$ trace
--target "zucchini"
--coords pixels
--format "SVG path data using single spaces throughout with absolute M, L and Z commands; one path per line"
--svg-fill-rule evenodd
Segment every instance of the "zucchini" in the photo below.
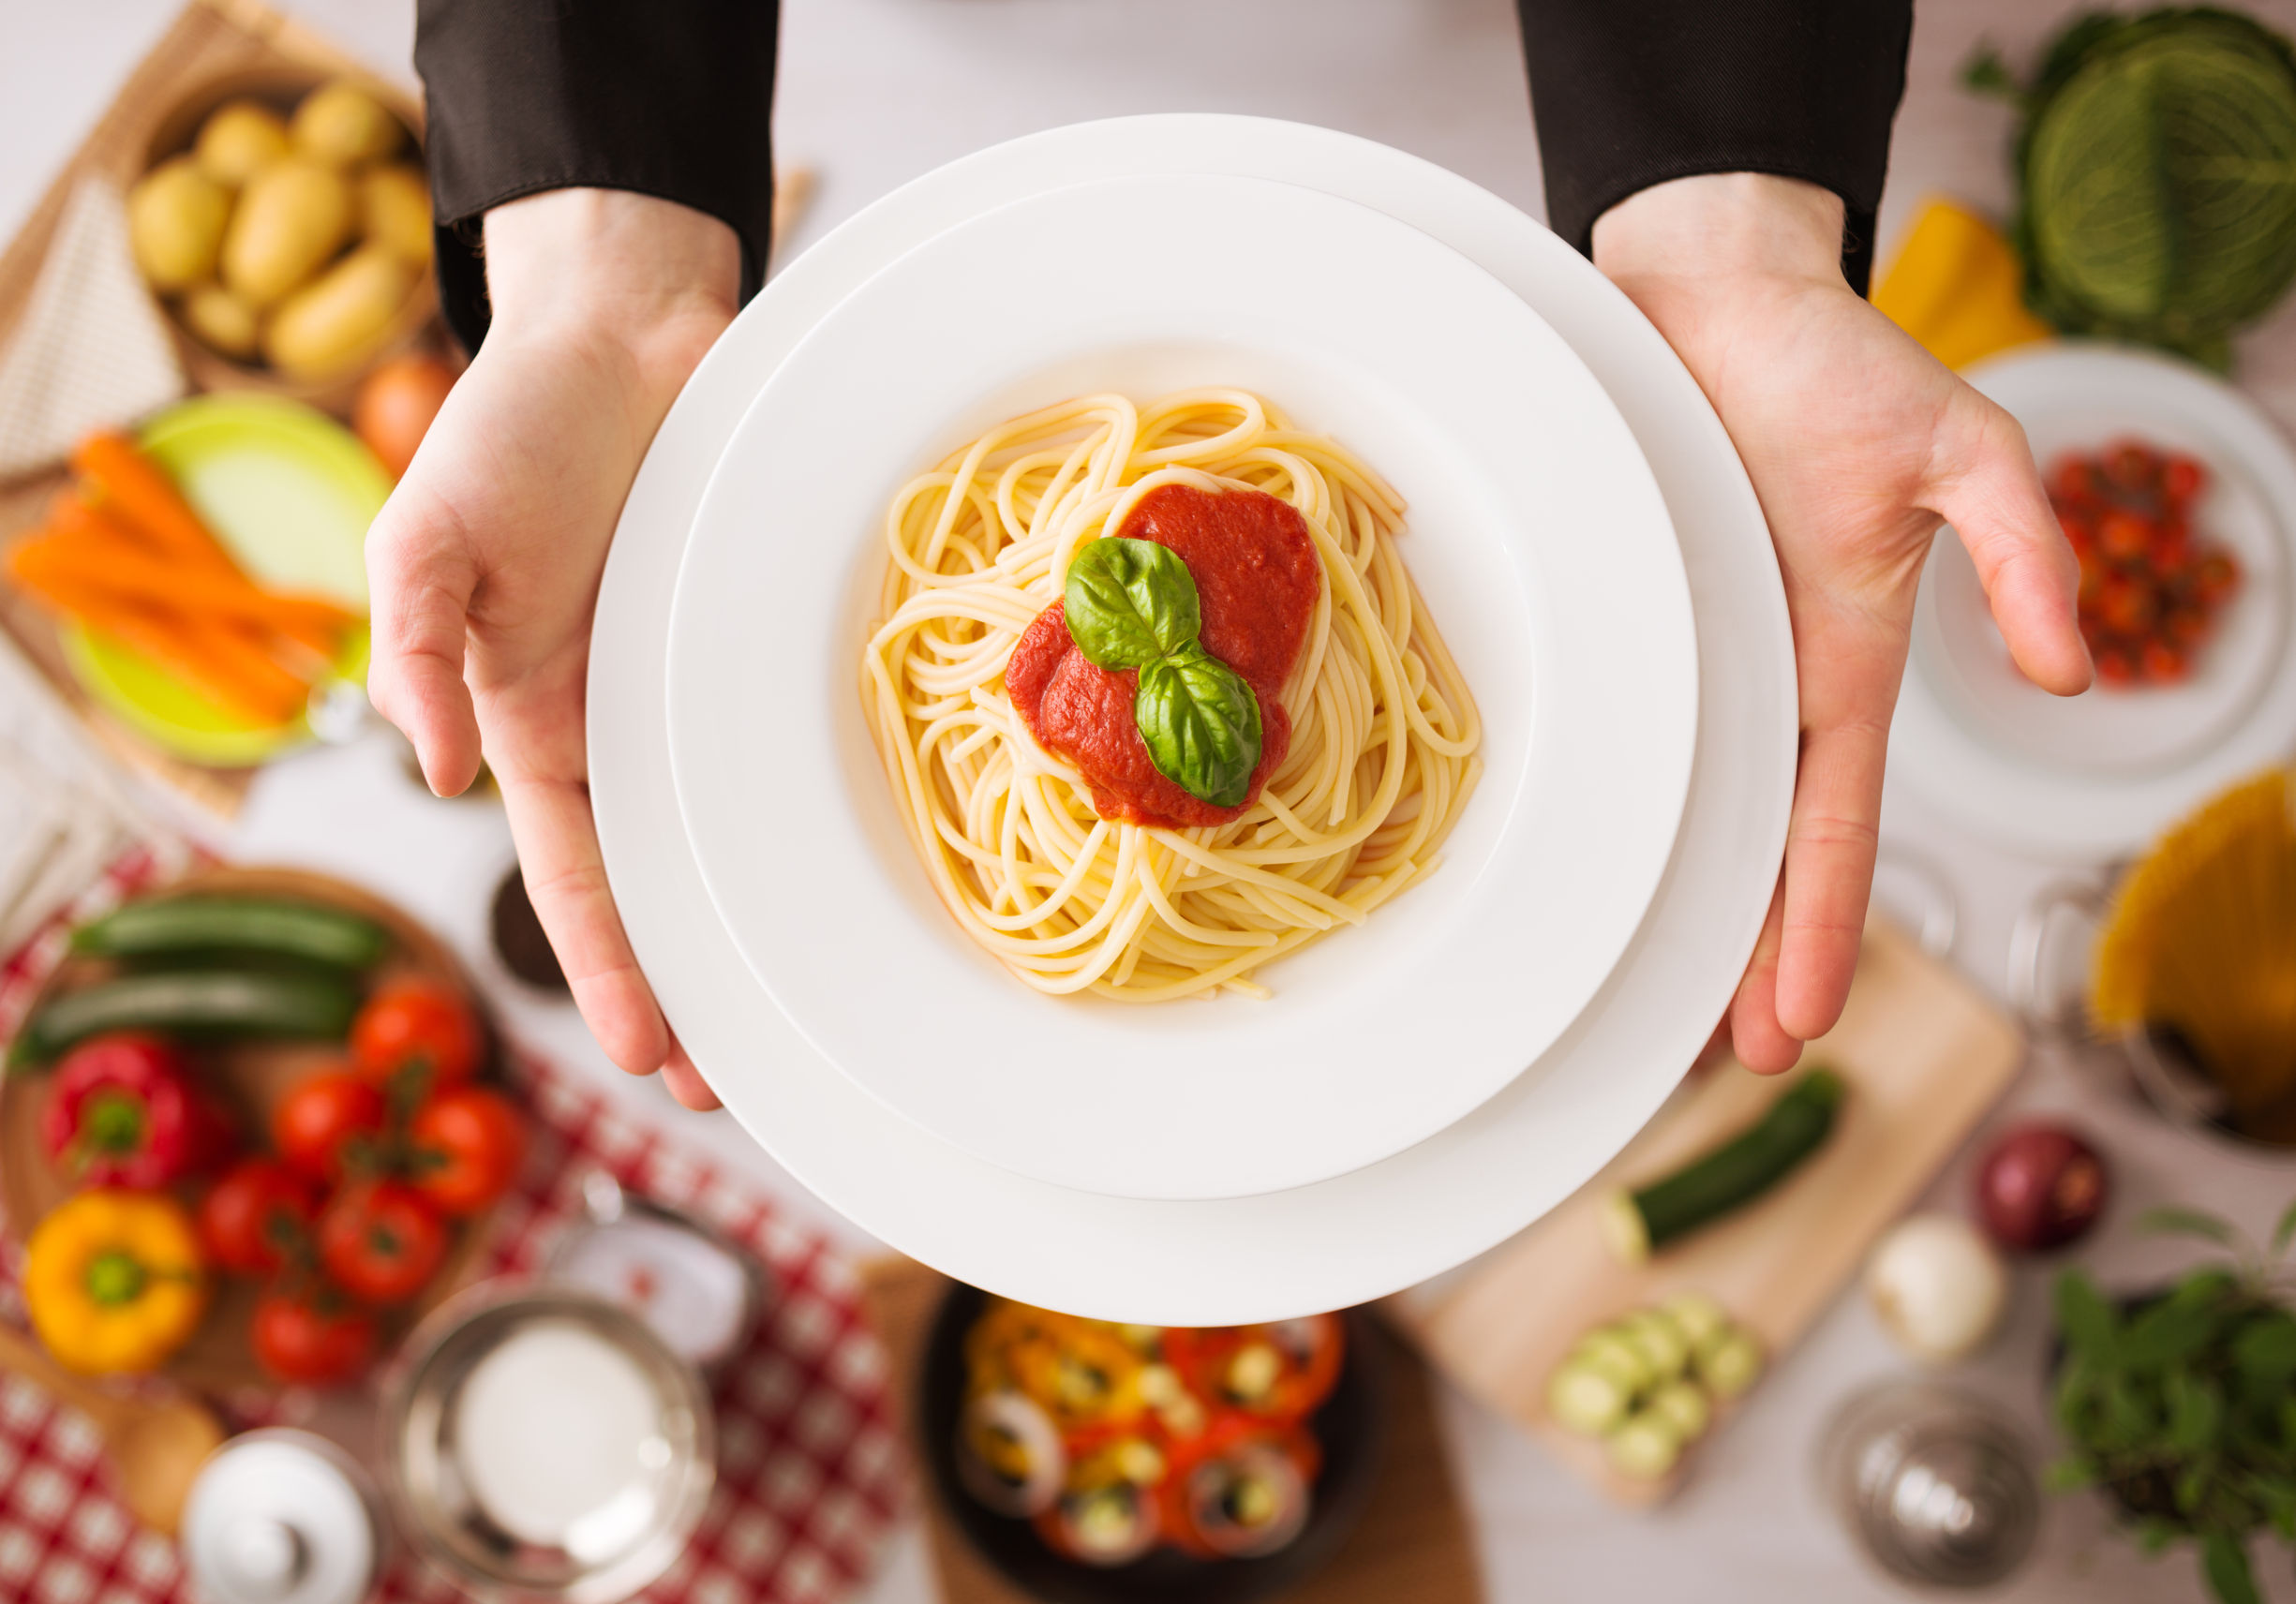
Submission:
M 1610 1464 L 1621 1475 L 1633 1479 L 1651 1480 L 1664 1477 L 1679 1460 L 1684 1439 L 1672 1419 L 1655 1409 L 1647 1408 L 1636 1413 L 1608 1435 L 1606 1444 Z
M 1679 1440 L 1686 1444 L 1694 1442 L 1705 1434 L 1711 1421 L 1711 1404 L 1706 1391 L 1692 1381 L 1676 1381 L 1662 1388 L 1650 1396 L 1647 1408 L 1663 1418 L 1674 1428 Z
M 1633 1402 L 1633 1389 L 1612 1373 L 1583 1360 L 1570 1360 L 1558 1367 L 1549 1378 L 1546 1400 L 1549 1413 L 1561 1427 L 1576 1434 L 1601 1438 L 1625 1418 Z
M 25 1024 L 8 1056 L 11 1063 L 47 1062 L 84 1038 L 113 1031 L 141 1029 L 185 1035 L 344 1039 L 360 1004 L 360 990 L 346 976 L 318 972 L 293 975 L 222 971 L 192 971 L 129 975 L 63 995 L 38 1009 Z
M 267 954 L 355 972 L 373 965 L 390 946 L 390 936 L 373 921 L 339 909 L 306 902 L 227 895 L 187 894 L 133 901 L 73 932 L 71 949 L 85 956 L 129 959 L 198 958 L 229 953 Z
M 1666 1299 L 1661 1306 L 1688 1341 L 1694 1354 L 1728 1329 L 1731 1322 L 1720 1304 L 1710 1295 L 1692 1289 L 1684 1289 Z
M 1630 1394 L 1641 1393 L 1659 1379 L 1640 1347 L 1627 1341 L 1615 1327 L 1603 1327 L 1583 1337 L 1571 1355 L 1570 1361 L 1608 1374 Z
M 1754 1384 L 1763 1371 L 1763 1352 L 1753 1337 L 1741 1329 L 1734 1329 L 1700 1352 L 1695 1364 L 1699 1379 L 1716 1401 L 1726 1402 L 1742 1395 Z
M 1668 1176 L 1645 1187 L 1618 1192 L 1606 1201 L 1603 1229 L 1614 1253 L 1626 1264 L 1642 1264 L 1651 1253 L 1743 1206 L 1781 1181 L 1824 1143 L 1833 1127 L 1846 1087 L 1836 1073 L 1820 1067 L 1805 1074 L 1746 1131 Z
M 1640 1310 L 1624 1317 L 1616 1327 L 1624 1340 L 1642 1353 L 1654 1377 L 1661 1382 L 1676 1379 L 1687 1371 L 1692 1346 L 1676 1323 L 1661 1310 Z

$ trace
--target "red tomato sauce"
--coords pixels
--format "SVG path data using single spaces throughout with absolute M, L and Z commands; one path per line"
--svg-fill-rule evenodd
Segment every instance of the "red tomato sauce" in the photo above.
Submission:
M 1244 802 L 1236 808 L 1215 808 L 1157 772 L 1134 720 L 1137 672 L 1103 670 L 1090 662 L 1071 641 L 1059 601 L 1038 615 L 1017 644 L 1006 670 L 1006 691 L 1040 746 L 1076 765 L 1091 788 L 1095 808 L 1104 820 L 1166 827 L 1207 826 L 1230 822 L 1249 808 L 1288 750 L 1291 730 L 1278 696 L 1299 656 L 1322 585 L 1312 538 L 1297 511 L 1276 498 L 1256 491 L 1211 492 L 1172 483 L 1143 496 L 1114 534 L 1161 543 L 1184 558 L 1199 591 L 1203 648 L 1237 672 L 1253 689 L 1262 723 L 1262 753 Z

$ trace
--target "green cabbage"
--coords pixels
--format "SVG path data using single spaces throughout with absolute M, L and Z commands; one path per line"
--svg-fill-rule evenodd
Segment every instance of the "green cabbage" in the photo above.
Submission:
M 2285 39 L 2244 16 L 2211 8 L 2170 8 L 2139 15 L 2092 14 L 2077 21 L 2057 38 L 2030 87 L 2016 86 L 1994 56 L 1980 57 L 1967 74 L 1971 85 L 2007 94 L 2025 112 L 2015 151 L 2022 195 L 2014 234 L 2027 269 L 2027 300 L 2035 312 L 2064 332 L 2127 339 L 2167 348 L 2221 367 L 2229 362 L 2229 335 L 2267 310 L 2296 278 L 2296 59 Z

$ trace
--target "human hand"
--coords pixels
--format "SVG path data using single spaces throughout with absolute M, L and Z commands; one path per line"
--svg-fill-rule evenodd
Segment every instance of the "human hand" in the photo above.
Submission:
M 1802 743 L 1782 881 L 1728 1018 L 1737 1057 L 1754 1070 L 1782 1071 L 1840 1017 L 1853 977 L 1873 869 L 1887 731 L 1906 658 L 1918 576 L 1940 522 L 1949 521 L 1974 558 L 1995 620 L 2020 671 L 2042 688 L 2068 696 L 2087 688 L 2092 671 L 2074 615 L 2077 566 L 2050 506 L 2021 428 L 1852 291 L 1839 271 L 1843 206 L 1832 193 L 1796 180 L 1739 172 L 1679 179 L 1641 192 L 1605 213 L 1593 230 L 1594 260 L 1660 328 L 1713 403 L 1749 471 L 1777 549 L 1795 638 Z
M 472 782 L 484 752 L 501 786 L 529 894 L 589 1026 L 614 1062 L 637 1075 L 661 1070 L 674 1096 L 692 1108 L 717 1103 L 673 1036 L 638 966 L 609 895 L 589 798 L 584 690 L 591 621 L 601 574 L 622 504 L 653 434 L 686 379 L 733 316 L 738 293 L 739 245 L 726 224 L 669 201 L 620 191 L 567 188 L 519 200 L 489 211 L 484 227 L 493 321 L 479 354 L 454 388 L 366 540 L 374 642 L 368 686 L 373 704 L 411 739 L 433 791 L 451 796 Z

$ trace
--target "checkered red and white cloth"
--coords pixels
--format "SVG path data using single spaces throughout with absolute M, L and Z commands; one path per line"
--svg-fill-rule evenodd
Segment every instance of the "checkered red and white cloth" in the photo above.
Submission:
M 782 1217 L 762 1198 L 617 1109 L 604 1094 L 531 1058 L 520 1059 L 512 1074 L 536 1121 L 526 1172 L 489 1221 L 488 1273 L 531 1274 L 562 1227 L 580 1213 L 583 1177 L 603 1167 L 630 1190 L 708 1221 L 756 1256 L 768 1271 L 772 1295 L 751 1347 L 727 1365 L 716 1387 L 718 1482 L 697 1534 L 670 1572 L 639 1597 L 650 1604 L 830 1604 L 865 1576 L 907 1493 L 881 1349 L 862 1320 L 856 1275 L 820 1233 Z M 0 1600 L 7 1604 L 194 1604 L 174 1546 L 141 1527 L 110 1494 L 94 1428 L 27 1382 L 0 1374 Z M 0 966 L 0 1039 L 5 1039 L 63 949 L 60 925 Z M 386 1577 L 378 1604 L 443 1604 L 463 1595 L 403 1553 Z M 124 861 L 67 915 L 77 921 L 167 872 L 142 854 Z M 14 1318 L 19 1232 L 11 1231 L 4 1304 Z

